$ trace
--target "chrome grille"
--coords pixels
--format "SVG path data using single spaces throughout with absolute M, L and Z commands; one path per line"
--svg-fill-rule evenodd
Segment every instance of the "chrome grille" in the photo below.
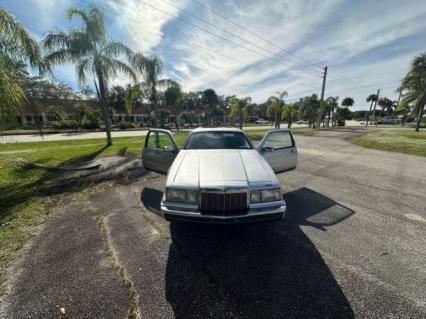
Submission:
M 200 208 L 201 214 L 207 215 L 220 216 L 226 216 L 243 215 L 247 213 L 247 192 L 241 193 L 240 192 L 236 193 L 223 193 L 205 192 L 201 192 L 201 197 Z

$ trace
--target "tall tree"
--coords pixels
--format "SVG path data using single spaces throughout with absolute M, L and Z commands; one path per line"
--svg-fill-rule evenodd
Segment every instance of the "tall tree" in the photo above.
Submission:
M 300 115 L 299 109 L 297 103 L 294 103 L 290 104 L 286 104 L 283 111 L 282 116 L 283 119 L 287 120 L 288 124 L 288 128 L 291 128 L 291 126 L 294 120 L 298 120 L 297 119 Z
M 350 97 L 347 97 L 342 100 L 341 105 L 347 108 L 348 108 L 354 105 L 355 101 Z
M 159 94 L 158 92 L 159 88 L 166 88 L 174 86 L 178 86 L 178 83 L 170 79 L 162 78 L 162 69 L 163 65 L 161 60 L 158 56 L 146 57 L 141 53 L 136 53 L 132 59 L 132 65 L 140 76 L 142 77 L 142 81 L 141 85 L 142 89 L 148 92 L 148 97 L 151 108 L 153 114 L 157 119 L 158 115 L 157 112 L 159 104 Z M 162 112 L 162 117 L 164 117 L 165 112 Z
M 216 93 L 213 89 L 207 89 L 202 92 L 202 101 L 204 109 L 203 110 L 204 116 L 207 120 L 207 124 L 210 124 L 211 121 L 214 116 L 217 115 L 219 100 L 219 98 Z
M 425 111 L 426 97 L 426 52 L 424 52 L 417 56 L 416 56 L 412 62 L 410 70 L 402 81 L 401 88 L 404 93 L 402 103 L 407 104 L 413 104 L 412 113 L 413 116 L 417 117 L 417 121 L 415 131 L 418 132 L 420 128 L 420 124 L 422 120 L 423 115 Z
M 239 128 L 242 129 L 243 127 L 244 120 L 246 116 L 247 115 L 252 101 L 250 97 L 247 97 L 243 99 L 240 99 L 236 97 L 235 97 L 231 100 L 230 107 L 230 114 L 233 118 L 238 117 L 239 121 Z
M 299 102 L 299 107 L 301 112 L 302 112 L 305 119 L 309 120 L 309 126 L 316 126 L 315 119 L 317 113 L 319 108 L 320 108 L 320 100 L 319 100 L 317 95 L 315 94 L 310 95 L 312 96 L 306 96 L 302 99 Z
M 179 85 L 175 85 L 166 89 L 164 93 L 164 104 L 167 109 L 175 116 L 175 121 L 176 129 L 179 129 L 179 120 L 178 115 L 179 115 L 181 111 L 182 101 L 182 93 L 181 89 Z
M 339 97 L 328 97 L 325 101 L 327 104 L 327 116 L 328 114 L 327 123 L 327 127 L 331 126 L 330 125 L 330 121 L 332 122 L 332 126 L 333 126 L 333 122 L 334 114 L 336 110 L 338 107 L 338 101 Z
M 49 65 L 72 63 L 76 64 L 76 69 L 79 83 L 82 87 L 86 82 L 88 76 L 93 77 L 93 79 L 105 124 L 107 139 L 107 146 L 112 145 L 110 114 L 107 101 L 108 82 L 111 76 L 116 76 L 118 71 L 129 76 L 136 81 L 136 75 L 128 65 L 120 59 L 123 55 L 129 59 L 132 57 L 132 51 L 122 43 L 108 40 L 105 30 L 105 26 L 103 14 L 96 6 L 93 5 L 87 10 L 76 8 L 71 8 L 67 10 L 68 19 L 71 21 L 73 17 L 79 18 L 82 25 L 74 29 L 68 33 L 62 31 L 56 32 L 49 32 L 43 41 L 43 45 L 46 51 L 45 61 Z
M 41 72 L 44 68 L 40 51 L 37 43 L 30 35 L 23 25 L 18 22 L 14 16 L 0 6 L 0 102 L 0 125 L 14 121 L 15 115 L 20 112 L 23 105 L 27 102 L 27 98 L 24 89 L 22 88 L 16 73 L 19 68 L 24 66 L 23 62 L 28 62 L 31 67 L 38 68 Z
M 127 116 L 131 114 L 133 110 L 133 107 L 138 98 L 141 96 L 141 92 L 140 87 L 139 85 L 128 85 L 125 90 L 124 95 L 124 108 L 127 115 Z
M 382 112 L 386 112 L 387 116 L 391 116 L 390 115 L 392 112 L 395 105 L 394 101 L 393 101 L 386 97 L 381 97 L 378 101 L 378 105 L 382 108 Z
M 275 121 L 275 128 L 280 128 L 281 119 L 285 104 L 284 97 L 288 96 L 288 92 L 286 91 L 280 91 L 282 92 L 277 92 L 277 95 L 269 98 L 268 101 L 269 106 L 268 107 L 268 112 L 269 116 L 273 117 Z
M 370 94 L 366 99 L 367 102 L 371 102 L 370 105 L 370 106 L 367 119 L 366 122 L 366 126 L 365 124 L 366 128 L 368 126 L 369 118 L 373 105 L 377 100 L 378 102 L 378 98 L 377 94 Z

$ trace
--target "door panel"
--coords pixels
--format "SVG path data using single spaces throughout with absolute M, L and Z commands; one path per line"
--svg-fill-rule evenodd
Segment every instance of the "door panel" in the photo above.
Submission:
M 276 173 L 290 169 L 295 168 L 297 163 L 297 150 L 295 142 L 293 137 L 290 131 L 286 129 L 271 130 L 267 132 L 258 147 L 259 153 L 265 158 L 272 168 Z
M 157 129 L 151 129 L 148 133 L 145 139 L 145 144 L 142 153 L 142 158 L 143 166 L 148 169 L 163 173 L 166 173 L 176 157 L 179 149 L 173 136 L 171 132 L 167 130 Z

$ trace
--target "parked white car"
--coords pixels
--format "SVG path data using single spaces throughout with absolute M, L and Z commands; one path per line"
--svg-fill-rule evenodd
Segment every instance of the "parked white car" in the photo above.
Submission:
M 299 124 L 309 124 L 309 120 L 300 120 L 295 123 Z
M 255 124 L 268 124 L 269 123 L 268 120 L 264 119 L 259 119 L 255 121 Z
M 230 128 L 200 128 L 191 132 L 183 148 L 179 149 L 171 132 L 167 130 L 151 129 L 146 137 L 142 157 L 144 168 L 164 173 L 168 172 L 165 191 L 161 204 L 161 209 L 166 219 L 173 220 L 234 223 L 239 222 L 282 219 L 286 209 L 286 204 L 283 200 L 279 181 L 275 173 L 295 168 L 297 161 L 297 150 L 293 136 L 288 129 L 269 130 L 256 149 L 242 130 Z

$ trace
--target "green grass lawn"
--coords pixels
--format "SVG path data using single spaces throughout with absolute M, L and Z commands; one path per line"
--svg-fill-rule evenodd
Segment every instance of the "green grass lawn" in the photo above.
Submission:
M 426 131 L 415 132 L 412 129 L 408 130 L 394 130 L 374 132 L 359 136 L 352 139 L 352 142 L 356 144 L 364 147 L 387 151 L 397 152 L 407 154 L 422 156 L 426 156 Z
M 61 192 L 53 191 L 60 181 L 45 169 L 26 169 L 18 167 L 14 162 L 18 157 L 30 161 L 55 166 L 76 163 L 90 160 L 101 156 L 131 154 L 140 154 L 145 137 L 119 137 L 113 138 L 113 146 L 105 148 L 105 139 L 96 139 L 18 143 L 0 144 L 0 276 L 0 295 L 4 290 L 5 271 L 20 250 L 37 232 L 37 226 L 43 223 L 47 217 L 55 212 L 56 203 L 62 194 L 71 191 L 65 188 Z M 267 129 L 248 130 L 247 134 L 250 139 L 261 139 Z M 189 132 L 179 132 L 174 134 L 177 144 L 182 146 Z M 293 131 L 297 133 L 312 130 L 304 128 L 298 128 Z M 79 188 L 84 191 L 84 184 Z

